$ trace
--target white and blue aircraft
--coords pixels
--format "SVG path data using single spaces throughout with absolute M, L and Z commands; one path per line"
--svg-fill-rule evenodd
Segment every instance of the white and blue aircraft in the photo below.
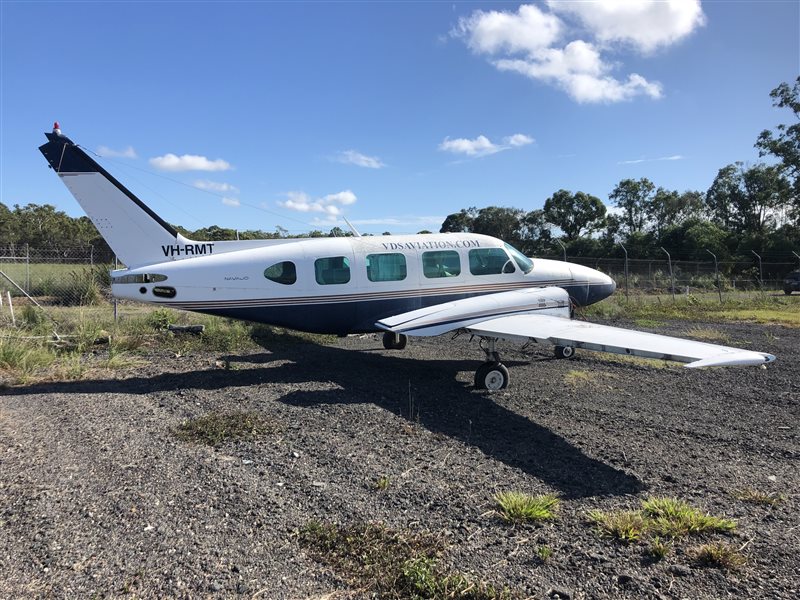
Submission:
M 770 354 L 572 320 L 573 307 L 595 303 L 614 293 L 615 281 L 599 271 L 566 262 L 528 258 L 506 242 L 488 236 L 469 233 L 201 242 L 186 239 L 61 132 L 57 122 L 40 150 L 126 268 L 111 271 L 112 293 L 119 298 L 148 302 L 167 307 L 259 322 L 309 332 L 339 334 L 382 332 L 386 349 L 403 349 L 409 336 L 430 336 L 463 331 L 479 337 L 487 360 L 475 373 L 476 388 L 495 390 L 507 387 L 510 376 L 495 346 L 498 339 L 554 345 L 557 358 L 571 358 L 576 348 L 683 362 L 689 367 L 766 364 L 776 359 Z

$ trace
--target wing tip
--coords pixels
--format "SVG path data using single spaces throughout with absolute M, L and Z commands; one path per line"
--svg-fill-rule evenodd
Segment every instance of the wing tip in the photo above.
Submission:
M 686 368 L 701 368 L 721 366 L 756 366 L 769 364 L 775 361 L 776 357 L 772 354 L 749 351 L 740 352 L 718 355 L 692 362 L 685 365 Z

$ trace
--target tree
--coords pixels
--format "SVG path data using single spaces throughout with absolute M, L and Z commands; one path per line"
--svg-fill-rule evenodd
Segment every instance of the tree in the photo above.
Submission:
M 740 234 L 762 233 L 775 227 L 777 223 L 777 217 L 781 210 L 787 207 L 790 197 L 790 187 L 788 181 L 782 176 L 778 167 L 761 164 L 745 169 L 742 163 L 735 163 L 720 169 L 717 176 L 706 194 L 706 203 L 713 216 L 717 218 L 724 226 Z
M 521 219 L 524 215 L 524 211 L 514 208 L 490 206 L 479 210 L 472 224 L 472 232 L 492 236 L 513 244 L 517 243 L 521 238 Z
M 568 190 L 560 189 L 544 202 L 544 215 L 547 221 L 558 227 L 564 234 L 567 241 L 573 241 L 583 234 L 599 229 L 603 225 L 606 213 L 606 207 L 599 198 L 580 191 L 574 194 Z
M 622 180 L 609 195 L 609 199 L 613 202 L 615 206 L 623 210 L 622 223 L 627 233 L 634 233 L 643 231 L 647 222 L 649 207 L 652 201 L 655 185 L 645 177 L 639 180 L 628 179 Z
M 789 126 L 782 124 L 776 126 L 776 132 L 765 130 L 761 132 L 755 145 L 759 150 L 760 156 L 771 154 L 780 160 L 780 168 L 793 182 L 795 201 L 800 203 L 800 121 Z M 773 99 L 773 106 L 781 108 L 789 108 L 794 114 L 795 120 L 800 119 L 800 75 L 792 88 L 788 83 L 782 83 L 769 94 Z
M 701 216 L 704 208 L 703 193 L 695 191 L 687 191 L 682 194 L 659 187 L 646 209 L 646 214 L 657 237 L 661 236 L 666 229 L 682 222 L 687 219 Z
M 551 228 L 545 217 L 544 210 L 538 209 L 529 212 L 522 217 L 520 224 L 521 226 L 519 248 L 524 253 L 529 256 L 550 253 L 552 244 L 552 237 Z
M 440 233 L 455 232 L 471 232 L 477 211 L 476 207 L 471 207 L 467 209 L 461 209 L 458 213 L 454 213 L 447 216 L 440 229 Z

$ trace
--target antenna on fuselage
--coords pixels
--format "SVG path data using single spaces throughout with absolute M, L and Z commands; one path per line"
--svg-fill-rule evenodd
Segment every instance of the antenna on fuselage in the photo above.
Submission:
M 361 235 L 351 223 L 344 217 L 342 217 L 345 222 L 348 226 L 355 237 L 361 237 Z

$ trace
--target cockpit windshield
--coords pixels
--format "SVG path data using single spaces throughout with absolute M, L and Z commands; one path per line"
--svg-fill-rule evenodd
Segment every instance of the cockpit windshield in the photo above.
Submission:
M 515 248 L 509 244 L 505 242 L 505 247 L 506 249 L 522 271 L 527 275 L 533 268 L 533 261 L 528 258 Z

